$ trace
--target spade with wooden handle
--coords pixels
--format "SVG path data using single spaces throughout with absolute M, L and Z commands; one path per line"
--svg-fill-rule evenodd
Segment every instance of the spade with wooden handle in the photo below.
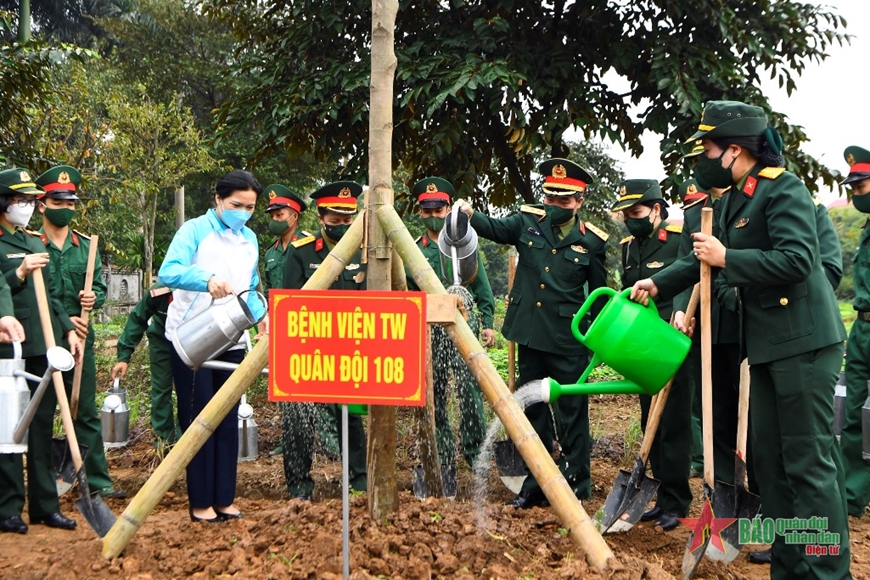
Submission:
M 92 288 L 95 263 L 97 253 L 98 235 L 93 235 L 90 240 L 90 246 L 87 261 L 85 281 L 83 291 L 86 293 L 91 292 Z M 75 367 L 72 387 L 72 391 L 70 403 L 70 408 L 73 419 L 77 418 L 83 366 L 84 365 L 80 364 Z M 83 323 L 87 326 L 89 321 L 89 310 L 82 307 L 80 317 Z M 83 345 L 87 338 L 87 334 L 83 339 Z

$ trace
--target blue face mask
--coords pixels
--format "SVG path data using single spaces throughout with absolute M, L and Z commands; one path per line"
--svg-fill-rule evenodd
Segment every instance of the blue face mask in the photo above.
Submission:
M 222 222 L 230 228 L 234 232 L 238 233 L 245 225 L 248 220 L 252 217 L 252 213 L 245 210 L 228 210 L 223 208 L 221 204 L 221 210 L 218 216 Z

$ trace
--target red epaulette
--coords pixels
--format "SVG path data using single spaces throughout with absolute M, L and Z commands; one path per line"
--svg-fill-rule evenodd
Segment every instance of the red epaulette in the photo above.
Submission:
M 422 247 L 427 247 L 429 243 L 429 240 L 428 236 L 424 235 L 423 237 L 422 235 Z
M 323 249 L 324 245 L 324 239 L 321 237 L 316 240 L 315 249 L 317 251 L 319 251 Z

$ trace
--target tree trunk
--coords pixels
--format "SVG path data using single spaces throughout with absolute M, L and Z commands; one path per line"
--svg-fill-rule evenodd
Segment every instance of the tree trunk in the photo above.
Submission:
M 185 206 L 184 201 L 185 189 L 183 185 L 176 189 L 175 194 L 176 220 L 176 230 L 180 229 L 185 220 Z
M 145 289 L 149 288 L 153 282 L 153 263 L 157 205 L 157 194 L 153 193 L 147 203 L 149 210 L 143 226 L 143 262 Z
M 391 153 L 391 145 L 393 124 L 392 115 L 394 98 L 393 85 L 397 61 L 394 50 L 394 33 L 398 4 L 397 0 L 372 0 L 372 41 L 370 97 L 369 182 L 366 201 L 368 220 L 366 228 L 367 290 L 390 290 L 390 259 L 391 253 L 389 241 L 374 214 L 380 206 L 393 204 Z M 396 478 L 396 415 L 394 406 L 372 406 L 370 412 L 367 463 L 368 485 L 368 505 L 371 518 L 381 520 L 399 508 Z

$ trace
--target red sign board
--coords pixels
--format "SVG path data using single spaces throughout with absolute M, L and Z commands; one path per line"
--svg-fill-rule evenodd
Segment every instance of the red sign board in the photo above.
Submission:
M 426 295 L 422 292 L 399 292 L 316 290 L 273 290 L 269 292 L 270 347 L 269 360 L 269 401 L 420 406 L 425 405 Z

